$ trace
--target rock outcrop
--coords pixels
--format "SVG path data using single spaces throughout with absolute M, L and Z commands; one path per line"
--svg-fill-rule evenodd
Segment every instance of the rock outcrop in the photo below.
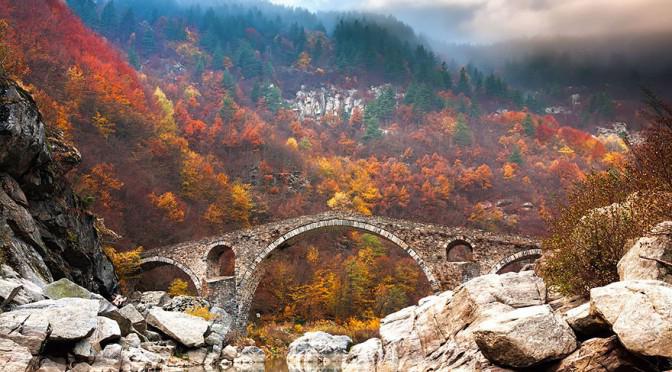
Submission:
M 80 162 L 81 158 L 77 150 L 62 140 L 56 130 L 48 131 L 34 101 L 27 92 L 13 82 L 0 76 L 0 243 L 5 253 L 4 260 L 20 277 L 41 287 L 57 278 L 66 277 L 88 289 L 104 295 L 111 295 L 116 291 L 117 283 L 111 263 L 102 252 L 94 225 L 95 217 L 86 212 L 80 200 L 73 192 L 63 176 Z
M 613 283 L 609 285 L 591 290 L 590 309 L 592 313 L 600 316 L 608 322 L 619 339 L 628 350 L 644 355 L 672 358 L 672 285 L 660 281 L 640 280 L 634 280 Z
M 549 369 L 550 372 L 564 372 L 587 371 L 600 372 L 623 371 L 628 371 L 639 372 L 655 370 L 655 366 L 627 351 L 618 341 L 617 336 L 613 336 L 606 338 L 593 338 L 586 341 L 582 344 L 580 348 Z
M 348 353 L 342 363 L 341 367 L 343 372 L 351 372 L 366 371 L 377 372 L 379 363 L 382 361 L 384 355 L 381 340 L 377 338 L 373 338 L 361 343 L 353 346 Z
M 672 221 L 665 221 L 654 227 L 650 233 L 646 236 L 639 238 L 619 262 L 617 266 L 620 280 L 659 280 L 672 284 Z

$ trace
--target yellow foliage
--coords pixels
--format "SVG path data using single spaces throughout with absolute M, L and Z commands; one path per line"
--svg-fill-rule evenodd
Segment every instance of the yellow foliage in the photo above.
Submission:
M 307 70 L 310 65 L 311 61 L 311 57 L 310 56 L 307 52 L 303 51 L 304 52 L 301 52 L 296 62 L 297 69 L 298 68 L 302 70 Z
M 297 140 L 293 137 L 289 137 L 286 142 L 286 145 L 290 148 L 295 151 L 298 150 L 298 145 L 299 147 Z
M 314 246 L 311 245 L 308 249 L 306 256 L 307 261 L 311 264 L 316 264 L 319 258 L 319 253 L 318 249 Z
M 92 123 L 97 129 L 101 136 L 106 139 L 112 134 L 116 133 L 116 125 L 110 121 L 104 116 L 97 111 L 95 115 L 94 115 L 92 119 Z
M 514 177 L 516 172 L 517 167 L 515 164 L 506 162 L 502 168 L 502 172 L 505 179 L 510 179 Z
M 176 278 L 171 282 L 167 291 L 169 295 L 174 296 L 189 295 L 191 294 L 188 288 L 188 284 L 185 280 L 178 278 Z
M 211 313 L 207 307 L 201 306 L 194 306 L 196 307 L 189 308 L 185 310 L 185 314 L 186 313 L 190 315 L 202 318 L 208 321 L 217 318 L 217 314 L 215 314 Z
M 160 108 L 163 113 L 163 117 L 158 121 L 157 130 L 159 134 L 169 133 L 174 134 L 177 132 L 177 125 L 174 118 L 174 108 L 173 104 L 167 97 L 163 91 L 157 86 L 154 92 L 154 96 Z
M 115 271 L 120 281 L 121 287 L 124 293 L 128 291 L 128 281 L 137 277 L 141 264 L 141 256 L 143 249 L 141 246 L 129 251 L 119 252 L 113 247 L 108 246 L 104 248 L 104 252 L 112 263 Z
M 241 223 L 245 226 L 249 226 L 250 223 L 249 218 L 253 205 L 250 194 L 251 185 L 242 183 L 235 181 L 231 188 L 232 208 L 231 215 L 233 219 Z
M 185 217 L 185 212 L 177 198 L 172 192 L 166 192 L 158 196 L 152 192 L 149 196 L 152 203 L 158 208 L 164 211 L 167 215 L 170 220 L 176 222 L 183 222 Z

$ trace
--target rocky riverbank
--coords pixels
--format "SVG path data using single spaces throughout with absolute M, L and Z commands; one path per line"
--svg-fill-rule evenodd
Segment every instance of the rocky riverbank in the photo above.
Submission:
M 389 315 L 381 321 L 380 337 L 352 346 L 347 354 L 341 354 L 341 370 L 346 371 L 503 371 L 509 370 L 562 371 L 662 371 L 672 368 L 672 283 L 668 261 L 672 254 L 672 222 L 664 222 L 655 227 L 649 236 L 638 239 L 619 264 L 621 281 L 591 290 L 589 299 L 560 297 L 548 291 L 543 281 L 531 271 L 477 277 L 455 289 L 422 299 L 418 304 Z M 312 338 L 307 335 L 290 348 L 288 360 L 307 370 L 312 366 L 320 366 L 326 360 L 334 364 L 332 347 L 307 347 L 305 338 Z M 321 340 L 330 339 L 322 334 Z

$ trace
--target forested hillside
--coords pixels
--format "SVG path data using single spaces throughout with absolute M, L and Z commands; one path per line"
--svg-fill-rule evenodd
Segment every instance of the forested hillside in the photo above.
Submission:
M 468 66 L 449 67 L 416 37 L 401 36 L 393 28 L 366 18 L 343 17 L 328 31 L 315 14 L 263 4 L 258 7 L 238 5 L 204 8 L 161 1 L 117 1 L 0 0 L 0 38 L 3 67 L 33 93 L 52 131 L 60 131 L 82 151 L 84 163 L 73 176 L 79 194 L 105 221 L 106 225 L 123 236 L 117 248 L 151 247 L 209 235 L 275 219 L 333 209 L 475 227 L 496 231 L 542 234 L 551 199 L 562 196 L 562 188 L 582 178 L 591 169 L 621 164 L 626 146 L 616 130 L 591 133 L 597 124 L 607 126 L 620 115 L 619 107 L 606 97 L 594 105 L 611 110 L 609 117 L 596 114 L 588 119 L 562 111 L 546 114 L 533 95 L 511 89 L 499 76 Z M 592 101 L 571 103 L 576 112 Z

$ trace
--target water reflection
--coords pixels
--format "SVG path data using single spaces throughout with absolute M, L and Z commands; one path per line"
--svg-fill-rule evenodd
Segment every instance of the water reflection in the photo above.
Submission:
M 171 371 L 204 372 L 340 372 L 341 370 L 340 365 L 295 365 L 289 366 L 284 358 L 275 358 L 273 359 L 267 360 L 265 364 L 253 364 L 241 366 L 242 365 L 233 366 L 225 369 L 217 368 L 205 368 L 201 367 L 184 369 L 171 369 Z

